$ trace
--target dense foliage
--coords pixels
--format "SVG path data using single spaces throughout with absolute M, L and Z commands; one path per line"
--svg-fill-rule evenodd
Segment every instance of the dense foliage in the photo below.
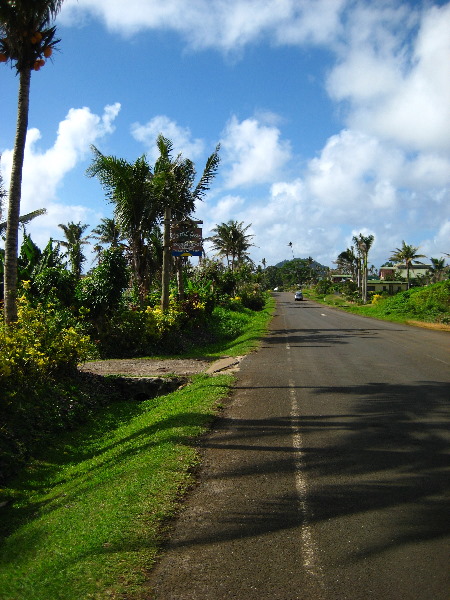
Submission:
M 32 286 L 32 281 L 24 281 L 18 305 L 18 321 L 12 325 L 0 324 L 0 409 L 2 416 L 0 431 L 0 479 L 8 476 L 27 456 L 33 445 L 51 432 L 77 425 L 86 418 L 99 402 L 105 402 L 110 390 L 98 394 L 98 381 L 92 394 L 88 377 L 79 373 L 76 366 L 91 358 L 100 357 L 121 358 L 167 354 L 181 354 L 199 347 L 238 337 L 248 325 L 251 313 L 264 307 L 267 296 L 256 286 L 243 287 L 243 297 L 224 296 L 220 285 L 216 296 L 209 285 L 191 287 L 183 300 L 176 299 L 175 287 L 168 311 L 162 311 L 157 300 L 159 295 L 148 299 L 146 306 L 138 306 L 124 291 L 127 280 L 125 261 L 119 248 L 106 252 L 100 265 L 79 282 L 71 298 L 51 286 L 61 282 L 61 272 L 71 277 L 69 271 L 44 270 Z
M 445 281 L 421 288 L 414 288 L 399 293 L 394 296 L 385 298 L 380 297 L 376 298 L 372 310 L 379 316 L 399 315 L 404 318 L 421 320 L 431 322 L 450 323 L 450 280 Z

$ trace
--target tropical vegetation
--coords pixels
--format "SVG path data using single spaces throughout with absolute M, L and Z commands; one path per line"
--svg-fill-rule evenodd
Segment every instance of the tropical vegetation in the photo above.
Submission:
M 425 255 L 417 253 L 418 249 L 419 248 L 412 245 L 406 244 L 403 239 L 401 248 L 396 248 L 392 253 L 390 260 L 395 261 L 399 263 L 404 263 L 406 266 L 407 273 L 406 280 L 407 278 L 408 289 L 410 286 L 410 274 L 411 266 L 414 264 L 420 263 L 419 258 L 424 258 Z

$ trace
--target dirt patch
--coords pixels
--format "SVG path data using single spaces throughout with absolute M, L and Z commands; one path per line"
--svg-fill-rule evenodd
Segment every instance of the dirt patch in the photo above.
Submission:
M 430 323 L 421 321 L 407 320 L 406 324 L 433 330 L 450 332 L 450 325 L 441 323 Z
M 114 359 L 94 361 L 88 362 L 80 366 L 80 371 L 89 372 L 104 376 L 111 375 L 116 375 L 136 377 L 145 377 L 171 375 L 191 375 L 204 372 L 211 366 L 212 361 L 200 359 L 152 359 L 139 358 L 135 359 Z

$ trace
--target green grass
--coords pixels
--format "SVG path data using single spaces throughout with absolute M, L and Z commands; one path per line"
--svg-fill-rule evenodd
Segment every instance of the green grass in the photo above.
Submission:
M 56 442 L 51 451 L 42 452 L 40 456 L 5 493 L 16 500 L 2 510 L 2 520 L 9 536 L 3 541 L 0 552 L 0 597 L 4 600 L 84 599 L 123 598 L 123 593 L 136 594 L 146 574 L 154 562 L 163 531 L 161 524 L 176 511 L 177 501 L 193 480 L 192 470 L 200 460 L 193 439 L 203 432 L 217 410 L 219 400 L 228 394 L 231 376 L 210 377 L 202 375 L 195 377 L 191 385 L 169 395 L 137 404 L 130 402 L 116 403 L 97 415 L 96 422 L 65 439 Z
M 450 323 L 450 280 L 420 288 L 413 288 L 390 297 L 383 298 L 374 304 L 370 303 L 363 305 L 352 304 L 341 297 L 333 294 L 319 296 L 312 290 L 307 291 L 308 297 L 328 305 L 337 307 L 353 313 L 389 321 L 403 323 L 418 323 L 440 325 L 444 327 Z
M 241 321 L 240 328 L 244 332 L 239 334 L 236 338 L 222 341 L 218 343 L 197 347 L 194 351 L 190 353 L 190 356 L 202 356 L 212 358 L 216 358 L 224 355 L 233 356 L 241 356 L 246 354 L 256 348 L 260 339 L 267 330 L 267 325 L 273 313 L 276 304 L 274 297 L 268 297 L 265 308 L 261 311 L 255 312 L 247 310 L 241 313 L 236 312 L 234 316 L 236 320 Z M 229 323 L 230 313 L 228 310 L 227 319 Z M 237 329 L 239 328 L 239 324 L 237 324 Z
M 1 508 L 0 551 L 0 600 L 134 600 L 148 598 L 144 582 L 158 555 L 169 518 L 177 512 L 181 498 L 194 481 L 200 457 L 195 441 L 208 427 L 219 409 L 221 400 L 228 395 L 234 378 L 226 375 L 216 376 L 196 375 L 188 386 L 171 394 L 143 402 L 118 401 L 98 411 L 92 420 L 76 431 L 46 442 L 21 475 L 0 492 L 0 501 L 7 499 L 7 505 Z M 275 304 L 272 298 L 264 310 L 248 319 L 245 333 L 220 345 L 198 349 L 199 353 L 207 356 L 242 355 L 253 349 L 266 330 Z

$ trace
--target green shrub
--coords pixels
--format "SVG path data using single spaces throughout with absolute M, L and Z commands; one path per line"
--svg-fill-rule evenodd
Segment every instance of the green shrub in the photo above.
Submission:
M 243 307 L 256 311 L 260 311 L 264 308 L 266 301 L 267 297 L 265 293 L 261 291 L 260 286 L 256 284 L 257 285 L 249 285 L 239 288 L 239 296 Z
M 329 294 L 332 291 L 334 283 L 329 280 L 320 280 L 315 286 L 315 292 L 319 295 L 325 295 Z
M 33 285 L 37 292 L 40 300 L 49 299 L 56 299 L 65 306 L 71 306 L 74 302 L 75 296 L 76 278 L 71 272 L 61 267 L 50 267 L 45 269 L 39 274 L 35 278 Z
M 51 304 L 33 307 L 24 295 L 18 299 L 18 321 L 9 327 L 0 322 L 0 412 L 2 419 L 0 430 L 0 477 L 7 473 L 15 464 L 26 456 L 30 444 L 44 432 L 67 426 L 72 416 L 77 413 L 76 402 L 72 393 L 63 382 L 70 381 L 77 371 L 77 365 L 95 355 L 96 349 L 70 311 Z
M 103 358 L 121 358 L 150 355 L 155 349 L 157 343 L 161 336 L 157 324 L 156 319 L 152 311 L 128 308 L 123 308 L 112 313 L 110 317 L 98 333 L 99 349 Z
M 77 298 L 82 307 L 89 310 L 89 316 L 94 322 L 102 320 L 118 307 L 121 302 L 123 292 L 127 286 L 128 282 L 128 274 L 126 261 L 121 250 L 116 248 L 112 248 L 103 252 L 101 262 L 91 273 L 91 274 L 80 280 L 76 292 Z

